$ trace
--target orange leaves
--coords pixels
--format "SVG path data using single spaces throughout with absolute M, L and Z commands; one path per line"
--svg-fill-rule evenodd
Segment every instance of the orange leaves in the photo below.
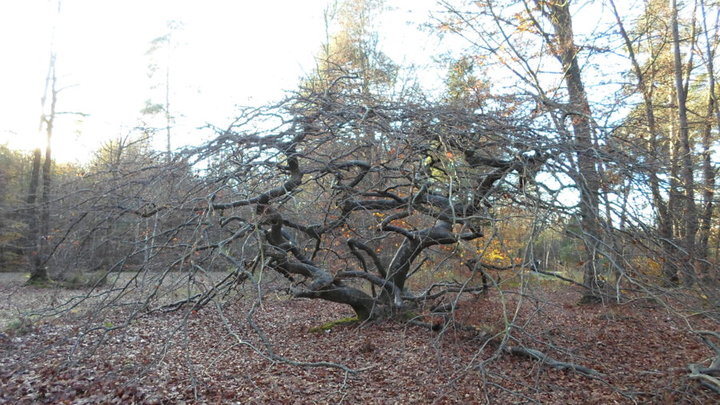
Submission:
M 441 32 L 458 32 L 462 30 L 462 28 L 466 23 L 466 21 L 460 18 L 450 18 L 450 19 L 443 21 L 436 26 L 437 30 Z
M 519 32 L 536 32 L 533 20 L 527 16 L 526 12 L 519 12 L 514 15 L 515 20 L 519 23 L 518 24 L 515 29 Z
M 452 28 L 450 24 L 443 22 L 438 25 L 437 28 L 440 32 L 448 32 L 452 31 Z

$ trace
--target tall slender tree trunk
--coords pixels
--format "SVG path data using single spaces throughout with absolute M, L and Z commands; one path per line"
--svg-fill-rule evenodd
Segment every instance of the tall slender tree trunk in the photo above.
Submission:
M 33 155 L 33 164 L 27 202 L 30 208 L 29 230 L 31 249 L 30 255 L 31 273 L 28 283 L 43 283 L 49 279 L 44 255 L 47 250 L 50 216 L 49 207 L 52 182 L 52 150 L 51 145 L 56 109 L 57 96 L 55 67 L 56 57 L 53 52 L 50 59 L 45 91 L 41 101 L 43 112 L 41 119 L 40 128 L 45 130 L 45 138 L 46 144 L 44 161 L 41 168 L 42 153 L 38 146 Z M 48 93 L 50 97 L 49 111 L 45 114 Z M 40 179 L 42 179 L 42 187 L 40 191 Z
M 713 121 L 720 128 L 720 113 L 715 92 L 714 52 L 711 48 L 705 6 L 705 0 L 700 0 L 704 36 L 705 36 L 705 55 L 707 62 L 706 66 L 708 74 L 708 95 L 707 116 L 702 138 L 703 168 L 703 196 L 702 200 L 703 208 L 701 217 L 700 234 L 697 250 L 700 271 L 705 277 L 709 271 L 708 252 L 714 206 L 715 172 L 712 160 L 712 133 Z
M 678 115 L 675 101 L 677 98 L 674 87 L 669 96 L 668 105 L 670 105 L 670 114 L 668 135 L 669 139 L 667 142 L 669 146 L 668 153 L 670 169 L 669 171 L 668 198 L 668 222 L 665 226 L 670 234 L 669 238 L 662 240 L 669 245 L 665 249 L 668 255 L 667 258 L 671 268 L 665 269 L 669 272 L 664 276 L 669 286 L 676 285 L 679 281 L 680 274 L 685 271 L 681 268 L 684 266 L 682 241 L 685 234 L 684 229 L 681 223 L 683 207 L 682 206 L 683 197 L 680 188 L 681 184 L 680 177 L 680 169 L 682 156 L 680 138 L 678 126 L 675 118 Z
M 171 52 L 171 44 L 172 43 L 168 42 L 168 53 L 166 70 L 165 91 L 165 103 L 166 135 L 167 161 L 168 163 L 172 161 L 171 129 L 172 125 L 172 117 L 170 107 L 170 74 Z
M 710 90 L 708 101 L 707 120 L 703 129 L 702 148 L 703 187 L 702 198 L 703 207 L 700 219 L 700 227 L 696 253 L 699 267 L 701 274 L 706 275 L 709 268 L 708 257 L 708 247 L 710 234 L 712 226 L 712 220 L 714 208 L 713 202 L 715 183 L 715 172 L 712 160 L 712 117 L 716 102 L 713 90 Z M 710 79 L 711 89 L 714 87 L 714 79 Z
M 684 191 L 684 203 L 685 208 L 683 221 L 684 229 L 684 246 L 686 250 L 687 264 L 682 267 L 684 284 L 691 285 L 696 277 L 694 268 L 696 252 L 695 238 L 698 230 L 698 217 L 695 203 L 693 162 L 690 141 L 686 102 L 687 97 L 683 79 L 683 68 L 681 60 L 677 0 L 670 0 L 672 9 L 671 23 L 673 46 L 675 88 L 679 126 L 678 131 L 681 152 L 680 161 L 682 165 L 681 174 Z
M 35 270 L 41 268 L 41 257 L 38 249 L 40 236 L 40 226 L 38 204 L 38 199 L 42 154 L 40 147 L 37 147 L 33 153 L 32 167 L 28 192 L 26 202 L 28 207 L 27 214 L 28 231 L 26 239 L 26 255 L 28 255 L 31 272 L 31 282 L 43 282 L 45 278 Z

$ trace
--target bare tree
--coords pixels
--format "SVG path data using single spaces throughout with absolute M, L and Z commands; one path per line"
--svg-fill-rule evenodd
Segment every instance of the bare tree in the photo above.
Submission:
M 47 253 L 50 217 L 49 206 L 52 181 L 52 149 L 51 145 L 56 113 L 57 91 L 56 84 L 57 79 L 55 69 L 56 55 L 52 52 L 50 59 L 42 103 L 43 110 L 49 101 L 48 112 L 43 111 L 40 126 L 45 132 L 45 150 L 44 161 L 41 168 L 41 152 L 40 147 L 36 148 L 33 155 L 32 171 L 27 201 L 29 208 L 29 226 L 28 231 L 31 247 L 30 257 L 31 265 L 31 276 L 28 282 L 33 283 L 42 283 L 48 280 L 45 254 Z M 39 189 L 41 177 L 43 188 Z M 38 195 L 40 195 L 40 200 L 38 203 Z
M 57 275 L 73 267 L 98 276 L 82 281 L 85 290 L 67 301 L 43 312 L 54 316 L 84 303 L 92 304 L 70 355 L 93 350 L 116 331 L 149 314 L 179 311 L 177 326 L 165 336 L 189 330 L 188 318 L 202 308 L 213 305 L 220 323 L 237 342 L 270 360 L 311 367 L 333 367 L 345 372 L 357 372 L 338 362 L 296 362 L 280 355 L 254 318 L 269 293 L 311 300 L 318 305 L 327 300 L 353 311 L 358 321 L 411 318 L 414 323 L 440 332 L 441 337 L 452 325 L 483 342 L 465 369 L 481 370 L 482 379 L 492 380 L 484 367 L 504 353 L 530 358 L 552 367 L 602 381 L 620 394 L 634 400 L 640 397 L 605 380 L 597 370 L 551 357 L 558 353 L 571 361 L 579 357 L 554 344 L 554 331 L 531 328 L 529 318 L 544 311 L 547 298 L 528 288 L 526 277 L 552 277 L 584 292 L 584 298 L 595 304 L 609 295 L 663 303 L 658 293 L 672 291 L 641 277 L 654 257 L 667 282 L 681 274 L 684 249 L 692 244 L 698 229 L 686 220 L 694 198 L 683 199 L 693 187 L 691 106 L 673 109 L 681 100 L 687 101 L 689 74 L 658 91 L 660 79 L 689 66 L 643 62 L 633 33 L 626 31 L 623 18 L 611 1 L 635 80 L 621 89 L 641 101 L 615 128 L 597 122 L 599 106 L 590 103 L 581 58 L 590 47 L 576 44 L 570 1 L 477 1 L 480 11 L 464 12 L 445 3 L 453 21 L 441 27 L 465 36 L 478 57 L 464 56 L 451 65 L 446 96 L 440 102 L 391 97 L 395 68 L 365 37 L 364 26 L 354 26 L 356 37 L 342 36 L 328 48 L 315 75 L 305 81 L 298 92 L 273 105 L 241 109 L 236 119 L 225 127 L 207 126 L 215 132 L 214 140 L 172 154 L 152 151 L 145 140 L 129 136 L 107 143 L 85 171 L 63 179 L 62 190 L 54 199 L 48 191 L 42 193 L 44 212 L 37 217 L 58 225 L 45 230 L 45 262 Z M 502 296 L 502 325 L 487 334 L 455 320 L 457 304 L 497 286 L 497 293 L 520 296 L 514 315 Z M 241 339 L 227 320 L 225 306 L 231 299 L 243 313 L 253 341 Z M 491 67 L 502 66 L 512 90 L 498 95 L 479 57 L 493 56 Z M 717 358 L 710 367 L 692 365 L 690 377 L 716 385 Z M 675 53 L 662 53 L 677 62 L 679 33 L 668 33 L 661 46 L 675 44 Z M 685 134 L 675 138 L 671 128 L 685 109 Z M 51 171 L 38 158 L 35 191 L 42 175 Z M 712 149 L 711 131 L 702 140 L 706 159 Z M 508 273 L 520 281 L 508 288 L 499 280 Z M 709 232 L 713 207 L 703 218 L 703 232 Z M 634 198 L 647 198 L 650 209 L 634 207 Z M 659 108 L 673 90 L 686 93 Z M 552 271 L 551 266 L 581 270 L 577 274 Z M 699 289 L 682 298 L 696 305 Z M 714 188 L 713 175 L 705 172 L 705 186 Z M 480 356 L 488 343 L 495 352 L 490 357 Z M 519 314 L 524 301 L 535 315 Z M 170 128 L 169 99 L 166 98 L 166 129 Z M 284 307 L 289 318 L 301 305 Z M 428 323 L 425 313 L 442 320 Z M 716 338 L 712 331 L 699 333 L 706 338 Z M 703 202 L 712 203 L 713 194 L 705 194 Z M 361 11 L 375 2 L 360 2 Z M 604 284 L 615 281 L 615 293 Z
M 543 155 L 525 155 L 532 136 L 505 121 L 464 111 L 397 104 L 363 105 L 360 95 L 355 104 L 350 94 L 342 94 L 343 103 L 337 103 L 331 89 L 325 92 L 291 99 L 272 109 L 256 111 L 241 119 L 261 120 L 274 115 L 283 118 L 269 131 L 250 131 L 234 124 L 206 147 L 194 153 L 204 157 L 231 148 L 235 168 L 225 167 L 218 178 L 218 191 L 202 212 L 221 214 L 220 226 L 232 235 L 229 239 L 204 244 L 203 249 L 219 250 L 231 246 L 257 246 L 249 257 L 221 256 L 238 266 L 238 271 L 268 267 L 286 276 L 293 284 L 291 291 L 297 297 L 318 298 L 350 305 L 361 319 L 390 316 L 461 286 L 429 286 L 422 292 L 411 292 L 409 281 L 417 271 L 417 261 L 435 246 L 454 245 L 482 237 L 482 223 L 491 220 L 491 209 L 498 193 L 507 191 L 507 180 L 510 173 L 523 174 L 527 167 L 542 163 Z M 464 157 L 454 162 L 453 172 L 441 179 L 424 165 L 432 145 L 439 145 Z M 217 197 L 221 190 L 232 188 L 243 198 L 225 201 Z M 498 143 L 505 145 L 495 156 L 487 156 L 483 146 Z M 359 134 L 375 133 L 376 142 L 355 142 Z M 363 280 L 381 291 L 376 295 L 356 284 Z M 375 161 L 359 160 L 356 156 L 376 156 Z M 245 184 L 244 189 L 236 189 L 235 184 Z M 255 207 L 252 213 L 241 207 Z M 244 178 L 230 173 L 244 173 Z

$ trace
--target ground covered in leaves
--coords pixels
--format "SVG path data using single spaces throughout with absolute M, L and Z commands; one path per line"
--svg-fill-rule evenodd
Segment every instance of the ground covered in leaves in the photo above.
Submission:
M 119 309 L 107 314 L 100 324 L 87 322 L 91 313 L 79 310 L 51 319 L 5 319 L 0 337 L 0 403 L 344 403 L 348 404 L 369 403 L 600 403 L 717 403 L 720 398 L 687 377 L 689 363 L 705 364 L 714 354 L 689 329 L 716 329 L 717 325 L 697 314 L 680 315 L 659 301 L 642 298 L 623 304 L 578 305 L 582 293 L 571 286 L 552 284 L 525 290 L 493 291 L 484 295 L 461 297 L 455 312 L 447 317 L 411 314 L 417 324 L 396 321 L 368 324 L 343 324 L 323 329 L 322 325 L 352 315 L 347 307 L 318 301 L 292 299 L 272 293 L 259 300 L 250 293 L 195 311 L 159 312 L 141 315 L 126 325 L 127 312 Z M 6 281 L 0 288 L 0 309 L 6 318 L 20 314 L 18 301 L 28 305 L 48 305 L 49 289 L 22 286 L 21 281 Z M 509 353 L 509 346 L 537 349 L 557 360 L 588 367 L 600 374 L 591 376 L 572 370 L 558 370 L 534 359 Z

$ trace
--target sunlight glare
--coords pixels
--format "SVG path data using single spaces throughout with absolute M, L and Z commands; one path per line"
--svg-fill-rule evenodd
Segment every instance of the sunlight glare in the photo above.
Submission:
M 55 14 L 56 1 L 25 0 L 12 2 L 0 2 L 0 39 L 0 56 L 12 62 L 0 64 L 0 143 L 21 150 L 32 150 L 45 137 L 38 130 L 42 94 L 54 31 L 54 46 L 57 54 L 58 100 L 57 111 L 68 115 L 58 116 L 53 137 L 54 156 L 58 161 L 86 162 L 101 144 L 146 123 L 160 127 L 165 126 L 162 117 L 143 116 L 141 112 L 147 100 L 160 105 L 165 101 L 165 66 L 160 65 L 155 76 L 149 75 L 151 63 L 169 63 L 171 114 L 173 118 L 173 143 L 175 147 L 198 143 L 201 138 L 198 129 L 209 123 L 222 126 L 233 118 L 238 106 L 262 104 L 279 100 L 315 67 L 315 57 L 326 37 L 323 14 L 330 0 L 262 2 L 237 2 L 215 1 L 199 2 L 162 0 L 151 2 L 136 0 L 121 2 L 100 2 L 89 0 L 63 0 L 59 18 Z M 169 21 L 177 21 L 181 27 L 173 33 L 175 43 L 169 56 L 147 55 L 152 40 L 168 33 Z M 423 42 L 416 41 L 389 48 L 394 57 Z M 391 23 L 403 28 L 401 12 Z

